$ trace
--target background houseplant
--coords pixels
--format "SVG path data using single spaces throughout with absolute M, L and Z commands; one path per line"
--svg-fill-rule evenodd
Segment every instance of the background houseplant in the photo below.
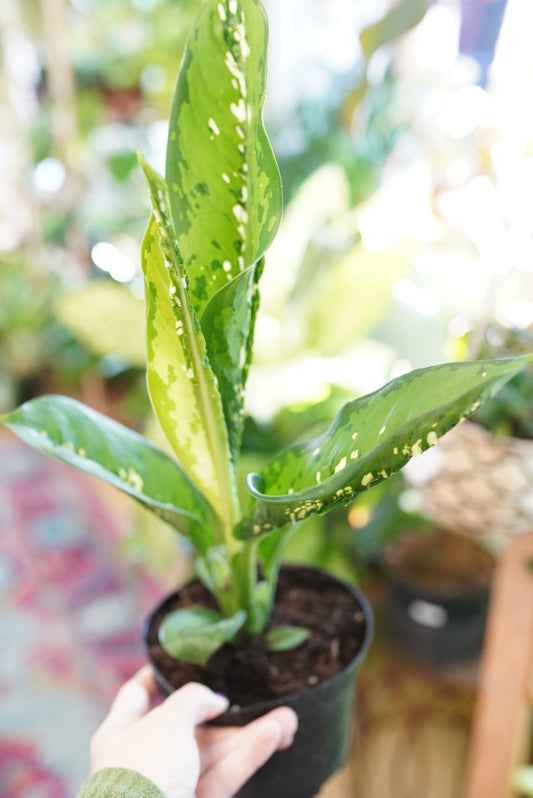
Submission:
M 260 637 L 271 614 L 283 548 L 298 521 L 351 501 L 358 493 L 379 482 L 429 446 L 532 358 L 438 366 L 404 375 L 373 394 L 345 405 L 324 435 L 292 446 L 247 480 L 253 504 L 242 508 L 238 497 L 237 468 L 243 421 L 243 393 L 250 361 L 263 254 L 275 235 L 281 210 L 281 188 L 278 172 L 261 120 L 265 73 L 266 23 L 257 0 L 207 0 L 193 30 L 178 81 L 171 116 L 165 181 L 141 159 L 151 189 L 154 211 L 142 246 L 147 305 L 148 383 L 154 409 L 178 459 L 171 458 L 138 435 L 69 399 L 44 396 L 3 417 L 4 423 L 37 448 L 113 483 L 189 537 L 197 551 L 198 576 L 216 599 L 218 610 L 189 610 L 170 615 L 163 626 L 162 643 L 173 656 L 203 663 L 224 643 L 242 636 Z M 266 636 L 266 647 L 281 649 L 302 644 L 308 631 L 293 626 L 278 628 Z

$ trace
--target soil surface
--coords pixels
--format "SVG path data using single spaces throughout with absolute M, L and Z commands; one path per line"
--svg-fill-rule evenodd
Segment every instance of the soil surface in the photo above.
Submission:
M 214 654 L 204 667 L 173 659 L 162 648 L 158 640 L 158 630 L 165 614 L 156 615 L 148 634 L 149 653 L 152 661 L 173 687 L 178 688 L 190 680 L 199 681 L 228 696 L 233 706 L 245 707 L 255 703 L 286 696 L 322 682 L 344 669 L 357 654 L 365 638 L 366 622 L 362 609 L 354 596 L 330 576 L 319 571 L 288 566 L 281 569 L 275 607 L 267 628 L 283 625 L 299 625 L 311 631 L 310 637 L 294 650 L 282 652 L 269 652 L 262 638 L 251 638 L 242 644 L 226 645 Z M 200 582 L 193 582 L 181 589 L 179 599 L 164 613 L 188 606 L 217 607 L 213 598 Z
M 387 548 L 384 555 L 385 568 L 390 575 L 402 582 L 416 588 L 445 595 L 476 592 L 487 588 L 490 583 L 494 567 L 494 559 L 490 553 L 464 535 L 446 532 L 429 533 L 413 532 L 400 538 Z

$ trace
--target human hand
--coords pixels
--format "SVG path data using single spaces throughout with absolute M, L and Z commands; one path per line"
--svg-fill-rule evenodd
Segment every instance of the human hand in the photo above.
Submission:
M 189 683 L 174 693 L 159 706 L 150 710 L 151 701 L 158 691 L 151 666 L 146 666 L 121 687 L 109 713 L 91 739 L 91 773 L 107 767 L 119 767 L 134 770 L 147 777 L 169 798 L 231 798 L 240 788 L 275 752 L 291 745 L 298 723 L 296 714 L 288 707 L 281 707 L 243 727 L 201 727 L 203 723 L 214 718 L 227 709 L 229 701 L 199 683 Z

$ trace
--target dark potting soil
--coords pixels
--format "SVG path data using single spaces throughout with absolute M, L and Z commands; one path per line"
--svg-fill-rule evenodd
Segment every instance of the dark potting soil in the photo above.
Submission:
M 315 685 L 333 676 L 345 668 L 357 654 L 365 637 L 365 616 L 355 597 L 327 574 L 316 571 L 289 567 L 281 571 L 274 610 L 267 629 L 281 625 L 296 625 L 306 627 L 311 633 L 308 639 L 296 649 L 283 652 L 268 652 L 263 638 L 257 637 L 235 645 L 226 645 L 214 654 L 204 667 L 173 659 L 162 648 L 158 640 L 158 629 L 164 617 L 163 613 L 156 616 L 148 634 L 148 645 L 152 660 L 171 685 L 176 689 L 190 681 L 198 681 L 228 696 L 233 706 L 243 707 L 256 703 L 283 697 Z M 166 608 L 165 613 L 188 606 L 216 607 L 214 600 L 200 582 L 194 582 L 181 589 L 179 598 L 173 606 Z

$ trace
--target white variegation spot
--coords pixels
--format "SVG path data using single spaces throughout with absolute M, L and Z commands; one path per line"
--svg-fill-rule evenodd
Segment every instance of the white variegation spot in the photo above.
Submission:
M 232 113 L 240 123 L 244 123 L 247 117 L 246 112 L 246 106 L 243 98 L 240 98 L 238 103 L 231 103 L 230 108 Z
M 210 118 L 208 122 L 208 126 L 210 129 L 214 134 L 214 135 L 218 136 L 220 135 L 220 131 L 218 127 L 218 126 L 213 118 Z
M 430 431 L 427 435 L 427 442 L 430 447 L 436 445 L 438 441 L 438 436 L 436 432 L 432 431 Z
M 335 473 L 337 473 L 344 469 L 346 465 L 347 459 L 346 457 L 343 457 L 340 461 L 335 468 Z
M 233 213 L 237 220 L 245 225 L 248 221 L 248 214 L 244 207 L 240 204 L 236 204 L 233 208 Z
M 133 488 L 138 492 L 142 492 L 144 487 L 144 482 L 140 475 L 131 467 L 128 470 L 128 481 Z
M 225 63 L 228 69 L 235 79 L 238 85 L 234 87 L 240 92 L 242 98 L 246 98 L 247 94 L 247 89 L 245 76 L 239 67 L 232 52 L 227 50 L 226 54 Z
M 375 476 L 371 473 L 367 473 L 369 474 L 364 475 L 361 481 L 361 485 L 364 487 L 368 486 L 373 480 Z
M 411 447 L 411 453 L 413 457 L 421 455 L 423 450 L 421 444 L 423 439 L 419 438 Z

